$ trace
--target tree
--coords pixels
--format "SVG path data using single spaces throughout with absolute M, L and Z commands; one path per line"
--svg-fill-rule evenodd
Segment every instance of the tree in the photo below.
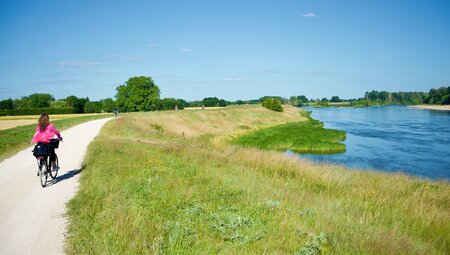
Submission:
M 109 98 L 105 98 L 107 99 L 100 100 L 101 106 L 101 111 L 108 112 L 113 112 L 114 108 L 116 105 L 113 99 Z
M 50 101 L 50 107 L 53 108 L 59 109 L 64 108 L 65 108 L 69 107 L 66 101 L 64 100 L 57 100 L 53 101 Z
M 223 99 L 220 99 L 218 103 L 218 106 L 221 107 L 226 107 L 227 106 L 227 102 Z
M 294 106 L 296 106 L 300 105 L 299 101 L 296 96 L 291 96 L 289 100 L 289 103 Z
M 216 97 L 207 97 L 209 98 L 204 98 L 203 101 L 203 105 L 206 107 L 214 107 L 219 105 L 219 99 Z
M 89 101 L 85 103 L 84 108 L 84 113 L 94 113 L 95 111 L 95 105 L 91 102 Z
M 176 105 L 178 108 L 177 101 L 175 98 L 165 98 L 161 100 L 162 104 L 162 108 L 160 109 L 165 110 L 174 110 Z
M 101 112 L 102 108 L 102 103 L 98 101 L 87 101 L 84 105 L 84 112 L 87 113 L 97 113 Z
M 280 103 L 283 102 L 283 98 L 279 96 L 266 96 L 259 98 L 259 100 L 261 103 L 266 101 L 267 99 L 272 98 L 278 100 Z
M 0 101 L 0 109 L 13 109 L 13 101 L 10 97 L 9 99 L 7 99 Z
M 185 109 L 184 108 L 189 106 L 189 103 L 186 101 L 182 99 L 177 99 L 177 106 L 179 110 Z
M 283 112 L 283 108 L 279 99 L 275 98 L 267 98 L 262 104 L 262 106 L 266 108 L 274 111 Z
M 128 80 L 125 84 L 121 85 L 116 88 L 117 92 L 116 97 L 117 101 L 117 105 L 121 111 L 152 111 L 161 109 L 160 90 L 150 77 L 141 76 L 139 77 L 133 77 Z
M 88 98 L 84 99 L 85 98 L 79 98 L 75 96 L 72 95 L 72 96 L 67 97 L 65 100 L 68 106 L 74 108 L 74 112 L 77 113 L 83 113 L 84 111 L 85 105 L 89 100 Z
M 303 95 L 299 95 L 301 96 L 297 96 L 297 99 L 302 103 L 307 103 L 308 101 L 307 97 Z
M 340 96 L 332 96 L 331 100 L 329 101 L 332 102 L 340 102 L 341 101 L 339 97 Z
M 31 108 L 42 108 L 49 107 L 50 105 L 50 101 L 51 101 L 55 100 L 53 96 L 49 94 L 42 94 L 37 93 L 21 98 L 24 100 L 29 100 L 31 104 L 30 103 Z
M 31 108 L 31 101 L 26 99 L 22 99 L 24 98 L 20 99 L 15 99 L 13 102 L 13 108 L 16 109 L 22 109 Z

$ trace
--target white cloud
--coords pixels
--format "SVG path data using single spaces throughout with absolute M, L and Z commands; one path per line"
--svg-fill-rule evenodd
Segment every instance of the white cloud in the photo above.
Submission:
M 97 62 L 79 61 L 61 61 L 56 64 L 62 67 L 89 67 L 102 66 L 107 64 L 103 62 Z
M 193 50 L 190 48 L 181 48 L 180 51 L 183 52 L 190 52 Z
M 245 77 L 228 77 L 230 78 L 226 78 L 223 80 L 228 81 L 245 81 L 249 79 Z
M 316 18 L 321 17 L 315 13 L 311 12 L 312 13 L 307 13 L 303 14 L 303 17 L 312 18 Z
M 160 46 L 160 44 L 154 43 L 150 43 L 146 45 L 146 46 L 150 48 L 154 48 Z

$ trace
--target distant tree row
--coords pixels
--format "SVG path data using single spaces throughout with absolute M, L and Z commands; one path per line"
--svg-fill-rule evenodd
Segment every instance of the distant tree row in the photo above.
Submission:
M 37 93 L 23 97 L 19 99 L 11 99 L 11 98 L 0 101 L 0 110 L 6 110 L 14 116 L 15 111 L 20 112 L 26 112 L 26 110 L 37 109 L 46 109 L 46 111 L 51 111 L 57 113 L 59 112 L 64 113 L 89 113 L 108 112 L 112 112 L 116 102 L 110 98 L 104 99 L 97 101 L 90 101 L 89 98 L 79 98 L 75 96 L 69 96 L 63 99 L 55 100 L 54 96 L 50 94 Z
M 431 89 L 428 93 L 422 92 L 397 92 L 377 91 L 373 90 L 365 93 L 364 100 L 379 101 L 383 103 L 406 104 L 436 104 L 440 105 L 445 104 L 450 104 L 450 87 L 443 87 L 436 89 Z
M 337 96 L 333 96 L 329 99 L 325 97 L 321 99 L 308 99 L 305 95 L 293 96 L 289 98 L 285 98 L 278 96 L 265 96 L 258 99 L 229 101 L 215 97 L 207 97 L 202 100 L 189 102 L 183 99 L 169 98 L 160 99 L 160 89 L 154 82 L 151 77 L 141 76 L 131 78 L 123 84 L 116 88 L 116 101 L 110 98 L 103 99 L 98 101 L 91 101 L 88 97 L 84 98 L 79 98 L 75 96 L 69 96 L 63 99 L 56 100 L 51 94 L 37 93 L 14 100 L 10 98 L 0 101 L 0 114 L 4 115 L 9 113 L 14 116 L 15 109 L 18 113 L 35 112 L 39 111 L 35 109 L 43 109 L 56 113 L 88 113 L 111 112 L 116 106 L 122 112 L 146 111 L 183 109 L 186 107 L 225 107 L 232 104 L 238 105 L 247 104 L 263 104 L 269 108 L 279 108 L 278 105 L 285 104 L 289 104 L 295 106 L 302 106 L 306 104 L 313 104 L 316 106 L 328 106 L 333 103 L 348 102 L 352 105 L 361 105 L 366 106 L 376 104 L 450 104 L 450 87 L 443 87 L 436 89 L 431 89 L 428 93 L 422 92 L 396 92 L 378 91 L 374 90 L 365 93 L 364 98 L 354 99 L 342 99 Z
M 188 103 L 189 107 L 225 107 L 228 105 L 232 104 L 232 102 L 227 101 L 223 99 L 220 99 L 216 97 L 208 97 L 198 101 L 193 101 Z

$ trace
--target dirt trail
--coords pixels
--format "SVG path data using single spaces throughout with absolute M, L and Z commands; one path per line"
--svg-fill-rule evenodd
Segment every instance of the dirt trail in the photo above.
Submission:
M 110 118 L 87 122 L 61 132 L 64 140 L 57 152 L 60 162 L 60 169 L 57 179 L 49 182 L 47 188 L 42 188 L 36 175 L 37 163 L 31 152 L 32 146 L 26 149 L 0 163 L 0 254 L 63 254 L 63 249 L 67 222 L 64 216 L 65 210 L 65 205 L 75 194 L 78 184 L 80 168 L 88 145 L 99 132 L 101 128 Z

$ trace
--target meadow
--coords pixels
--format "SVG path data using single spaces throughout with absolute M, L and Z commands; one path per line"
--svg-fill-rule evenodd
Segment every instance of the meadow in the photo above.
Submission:
M 66 248 L 67 254 L 448 254 L 450 250 L 450 187 L 448 182 L 438 182 L 402 175 L 350 169 L 335 165 L 317 164 L 286 155 L 281 152 L 231 145 L 232 140 L 249 133 L 287 123 L 307 121 L 303 111 L 287 106 L 282 114 L 256 106 L 210 110 L 174 111 L 129 114 L 107 123 L 97 138 L 90 144 L 81 177 L 79 192 L 68 204 L 69 227 Z
M 1 121 L 16 120 L 35 120 L 35 124 L 21 125 L 8 129 L 0 130 L 0 161 L 31 145 L 30 143 L 36 129 L 36 123 L 40 116 L 2 116 L 0 119 L 0 125 Z M 87 121 L 103 118 L 111 117 L 111 114 L 67 114 L 65 115 L 50 115 L 50 120 L 56 127 L 60 131 Z

